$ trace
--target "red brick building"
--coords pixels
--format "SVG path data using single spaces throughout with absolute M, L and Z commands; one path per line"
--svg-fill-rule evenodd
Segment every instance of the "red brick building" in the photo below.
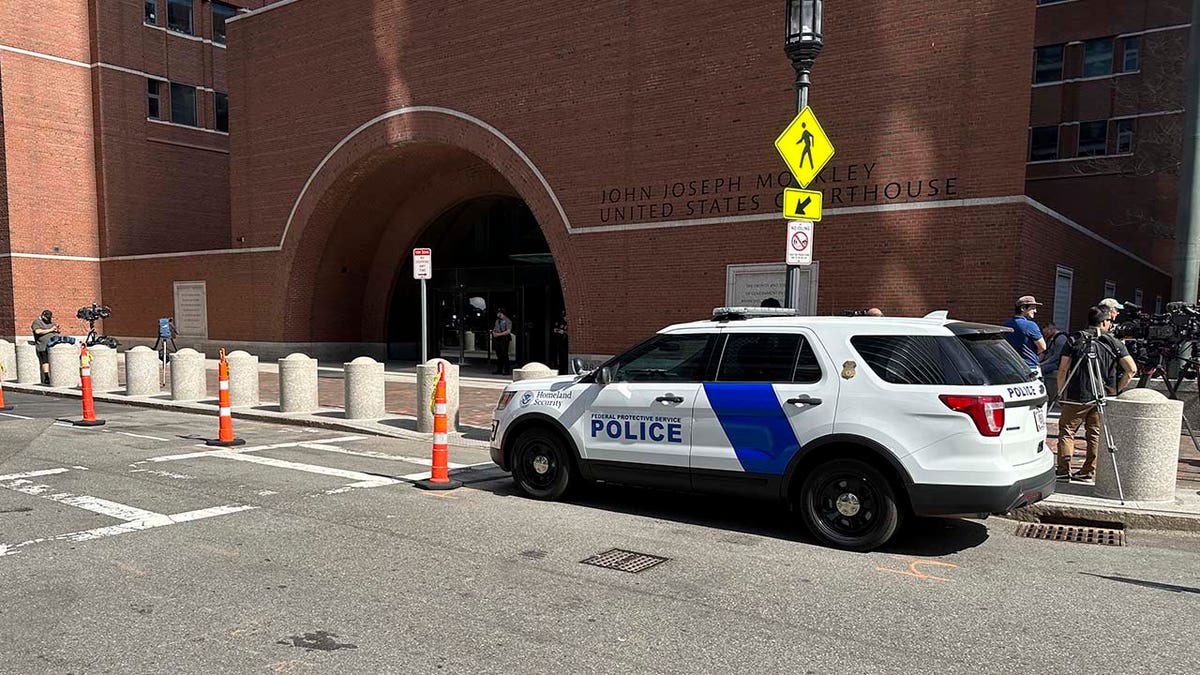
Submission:
M 669 322 L 703 317 L 716 305 L 759 301 L 779 294 L 785 230 L 777 199 L 789 176 L 771 143 L 794 114 L 793 72 L 782 50 L 783 1 L 697 5 L 539 2 L 449 3 L 427 0 L 282 0 L 227 22 L 228 50 L 143 27 L 138 2 L 61 2 L 55 30 L 19 16 L 0 16 L 0 59 L 8 205 L 0 211 L 0 279 L 13 278 L 11 300 L 0 299 L 1 334 L 20 332 L 43 303 L 70 312 L 96 293 L 115 311 L 105 328 L 117 336 L 152 336 L 156 317 L 182 313 L 195 341 L 245 345 L 255 352 L 414 354 L 419 321 L 409 258 L 414 244 L 434 248 L 430 334 L 437 353 L 486 353 L 485 329 L 498 305 L 515 315 L 519 360 L 553 360 L 551 321 L 566 308 L 574 354 L 609 354 Z M 1053 299 L 1060 267 L 1072 270 L 1072 322 L 1101 295 L 1105 279 L 1153 297 L 1170 293 L 1161 244 L 1123 236 L 1038 184 L 1043 165 L 1030 162 L 1031 120 L 1041 114 L 1042 87 L 1031 87 L 1034 57 L 1050 7 L 1001 0 L 908 2 L 826 2 L 823 51 L 814 68 L 811 101 L 838 152 L 814 186 L 826 196 L 805 298 L 819 314 L 878 305 L 894 316 L 948 308 L 952 316 L 1000 322 L 1020 294 Z M 187 76 L 155 70 L 154 75 L 200 85 L 229 94 L 230 136 L 143 120 L 144 93 L 147 52 L 164 53 L 163 67 L 178 68 L 173 49 L 197 51 Z M 38 160 L 38 137 L 56 137 L 67 116 L 77 128 L 76 158 L 52 169 Z M 82 287 L 37 291 L 36 279 L 58 274 L 92 279 Z M 79 92 L 61 102 L 37 83 L 79 79 Z M 135 65 L 129 36 L 167 41 L 141 50 Z M 80 24 L 76 40 L 62 43 L 62 22 Z
M 1035 58 L 1030 115 L 1030 146 L 1026 192 L 1030 196 L 1163 269 L 1171 270 L 1176 218 L 1176 195 L 1184 130 L 1184 80 L 1192 3 L 1184 0 L 1039 0 L 1035 33 Z M 1057 272 L 1062 288 L 1073 278 L 1077 294 L 1135 300 L 1151 311 L 1171 299 L 1169 295 L 1120 281 L 1107 273 L 1101 275 L 1065 268 Z

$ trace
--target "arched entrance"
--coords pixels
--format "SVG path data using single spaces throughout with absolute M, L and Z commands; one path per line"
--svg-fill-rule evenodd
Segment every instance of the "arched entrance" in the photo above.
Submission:
M 513 323 L 514 338 L 509 345 L 510 360 L 517 365 L 535 360 L 565 370 L 565 344 L 553 329 L 565 309 L 562 290 L 552 254 L 536 219 L 523 200 L 506 194 L 466 199 L 443 212 L 422 231 L 412 246 L 433 249 L 434 277 L 429 282 L 428 353 L 460 363 L 488 367 L 496 362 L 490 335 L 498 310 L 503 309 Z M 420 318 L 419 283 L 412 278 L 412 257 L 408 257 L 397 272 L 388 313 L 388 358 L 412 361 L 419 358 Z

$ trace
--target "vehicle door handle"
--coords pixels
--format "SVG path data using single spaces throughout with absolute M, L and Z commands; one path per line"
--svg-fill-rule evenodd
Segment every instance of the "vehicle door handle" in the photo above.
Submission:
M 666 395 L 657 397 L 655 400 L 656 402 L 667 403 L 681 403 L 684 401 L 683 397 L 668 394 Z
M 799 406 L 802 405 L 809 405 L 814 406 L 821 405 L 823 401 L 819 398 L 811 397 L 807 395 L 803 395 L 798 397 L 788 399 L 786 403 Z

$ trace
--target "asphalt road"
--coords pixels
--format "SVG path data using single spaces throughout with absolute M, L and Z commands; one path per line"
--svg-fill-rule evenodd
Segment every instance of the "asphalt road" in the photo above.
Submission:
M 1194 672 L 1200 657 L 1200 538 L 1133 532 L 1127 547 L 1037 541 L 1014 537 L 1015 523 L 999 519 L 915 522 L 890 550 L 858 555 L 814 546 L 772 505 L 607 487 L 592 488 L 568 503 L 540 503 L 516 495 L 508 478 L 487 467 L 455 470 L 472 483 L 451 493 L 414 489 L 429 449 L 407 441 L 238 421 L 235 430 L 248 444 L 235 453 L 200 449 L 198 441 L 216 434 L 215 418 L 100 405 L 107 426 L 89 430 L 63 426 L 54 419 L 78 417 L 78 401 L 7 394 L 19 417 L 0 418 L 0 673 L 754 672 Z M 636 575 L 579 562 L 613 547 L 669 559 Z M 452 448 L 451 461 L 465 466 L 487 461 L 480 449 Z

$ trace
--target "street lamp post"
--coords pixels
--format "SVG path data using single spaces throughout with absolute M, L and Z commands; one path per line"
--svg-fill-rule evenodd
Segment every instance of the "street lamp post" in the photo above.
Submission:
M 823 46 L 822 30 L 823 18 L 823 0 L 786 0 L 786 26 L 785 51 L 791 61 L 796 74 L 797 100 L 797 112 L 801 111 L 808 105 L 808 91 L 810 84 L 810 73 L 816 58 Z M 800 266 L 788 265 L 785 290 L 785 306 L 794 309 L 799 309 Z

